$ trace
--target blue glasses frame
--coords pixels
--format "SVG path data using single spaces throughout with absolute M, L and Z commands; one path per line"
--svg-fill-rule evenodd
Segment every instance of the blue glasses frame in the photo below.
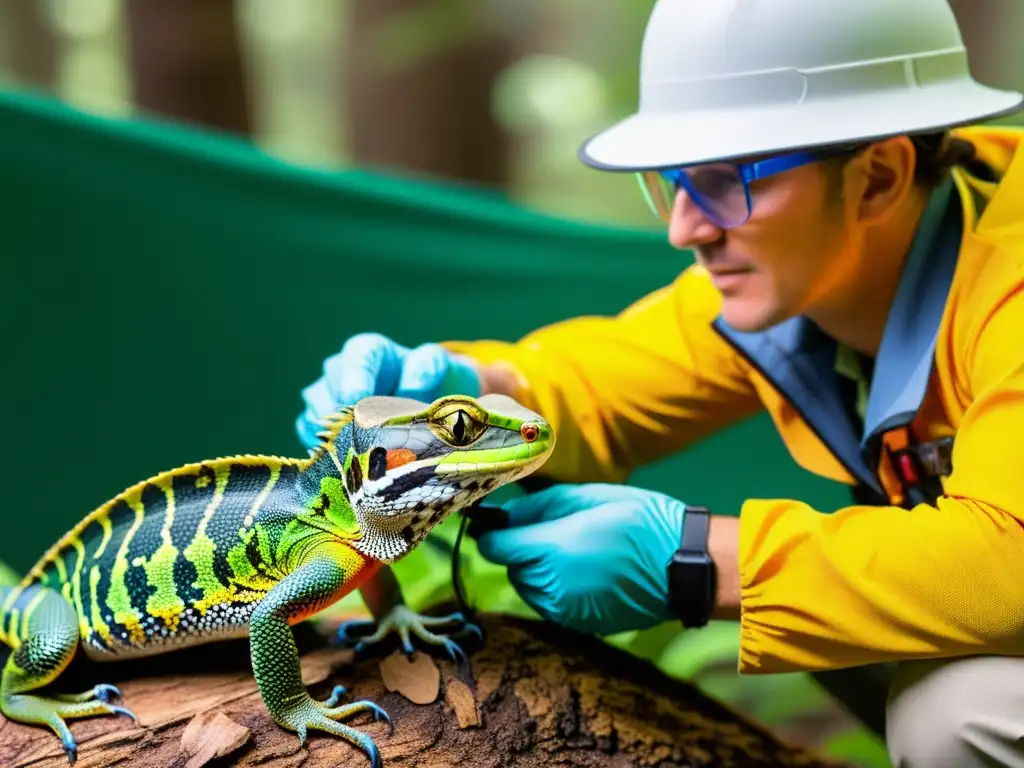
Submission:
M 732 164 L 737 170 L 743 189 L 745 212 L 740 218 L 727 218 L 715 209 L 714 200 L 709 198 L 706 192 L 695 187 L 688 172 L 690 167 L 683 167 L 638 173 L 641 188 L 655 216 L 667 222 L 671 219 L 671 200 L 662 205 L 654 199 L 651 186 L 655 175 L 670 185 L 676 192 L 682 187 L 710 220 L 723 229 L 733 228 L 746 222 L 753 210 L 753 202 L 750 184 L 754 181 L 766 178 L 825 159 L 854 154 L 865 145 L 835 147 L 816 151 L 792 153 L 749 162 Z

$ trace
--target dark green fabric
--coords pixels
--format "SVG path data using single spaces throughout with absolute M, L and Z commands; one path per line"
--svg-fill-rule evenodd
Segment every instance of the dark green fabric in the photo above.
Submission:
M 4 334 L 2 459 L 6 473 L 0 557 L 20 572 L 82 515 L 125 487 L 164 469 L 209 456 L 250 452 L 303 455 L 292 426 L 301 406 L 300 389 L 319 374 L 322 359 L 356 331 L 378 330 L 408 344 L 447 338 L 514 338 L 540 325 L 581 313 L 613 313 L 674 276 L 688 262 L 656 233 L 606 228 L 554 219 L 522 210 L 488 193 L 360 173 L 301 169 L 268 157 L 243 142 L 169 125 L 99 119 L 29 94 L 0 94 L 0 159 L 4 275 L 0 305 Z M 832 510 L 847 500 L 846 492 L 795 467 L 766 419 L 761 416 L 689 452 L 638 472 L 632 480 L 733 514 L 746 495 L 798 497 Z

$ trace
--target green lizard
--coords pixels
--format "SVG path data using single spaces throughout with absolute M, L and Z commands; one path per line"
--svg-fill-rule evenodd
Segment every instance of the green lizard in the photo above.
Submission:
M 82 693 L 41 695 L 35 691 L 57 679 L 80 647 L 90 660 L 115 661 L 228 638 L 249 636 L 252 670 L 265 705 L 276 723 L 297 733 L 302 747 L 311 728 L 331 733 L 363 749 L 375 767 L 382 763 L 372 738 L 339 721 L 366 712 L 391 724 L 389 716 L 370 700 L 338 704 L 346 689 L 338 685 L 326 701 L 313 700 L 303 685 L 291 627 L 358 588 L 381 625 L 372 642 L 397 631 L 409 651 L 408 633 L 455 651 L 454 641 L 430 630 L 460 617 L 423 617 L 405 608 L 389 565 L 408 553 L 453 509 L 468 506 L 496 488 L 530 474 L 546 460 L 555 443 L 552 429 L 543 419 L 505 396 L 489 395 L 476 399 L 452 395 L 428 404 L 402 398 L 372 397 L 340 410 L 323 424 L 322 443 L 303 460 L 253 454 L 207 460 L 164 472 L 132 486 L 92 512 L 44 554 L 18 587 L 0 589 L 0 640 L 12 649 L 0 678 L 0 711 L 13 721 L 49 726 L 61 739 L 71 764 L 78 748 L 65 719 L 133 712 L 112 703 L 121 693 L 105 683 Z

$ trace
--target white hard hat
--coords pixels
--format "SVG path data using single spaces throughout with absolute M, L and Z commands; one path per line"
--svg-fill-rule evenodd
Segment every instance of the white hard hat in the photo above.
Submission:
M 1024 95 L 983 86 L 971 77 L 962 37 L 948 0 L 657 0 L 649 19 L 642 46 L 639 111 L 587 141 L 580 149 L 581 161 L 598 169 L 636 171 L 775 153 L 936 130 L 982 121 L 1015 111 L 1024 101 Z

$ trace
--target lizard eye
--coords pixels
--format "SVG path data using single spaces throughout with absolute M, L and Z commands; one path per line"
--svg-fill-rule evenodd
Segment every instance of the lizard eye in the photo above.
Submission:
M 463 410 L 455 410 L 437 422 L 437 426 L 441 427 L 442 435 L 446 440 L 459 447 L 468 445 L 478 439 L 487 426 L 482 423 Z

